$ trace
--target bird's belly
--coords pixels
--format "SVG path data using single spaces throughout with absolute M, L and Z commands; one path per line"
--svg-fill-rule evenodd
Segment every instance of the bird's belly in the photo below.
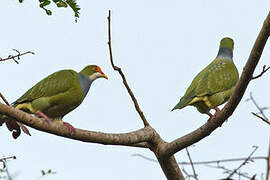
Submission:
M 54 96 L 47 98 L 43 98 L 45 99 L 41 100 L 47 103 L 41 103 L 41 101 L 40 100 L 37 107 L 36 105 L 36 109 L 43 112 L 45 114 L 49 117 L 52 118 L 61 118 L 73 110 L 80 105 L 83 100 L 83 95 L 82 93 L 78 93 L 78 91 L 74 93 L 74 91 L 71 91 L 60 94 L 58 94 Z M 43 104 L 43 106 L 39 106 L 41 105 L 39 104 Z

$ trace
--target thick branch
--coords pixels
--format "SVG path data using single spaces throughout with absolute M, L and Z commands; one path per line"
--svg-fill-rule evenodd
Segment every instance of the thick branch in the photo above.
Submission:
M 160 158 L 157 156 L 156 156 L 163 171 L 165 175 L 168 180 L 184 180 L 184 176 L 182 174 L 176 161 L 174 156 L 171 156 L 167 158 Z
M 15 108 L 4 105 L 0 103 L 0 110 L 1 114 L 5 114 L 14 118 L 18 121 L 35 129 L 45 132 L 68 138 L 85 142 L 89 142 L 102 144 L 107 145 L 121 145 L 141 147 L 143 146 L 142 142 L 147 142 L 153 137 L 154 133 L 153 129 L 150 127 L 146 127 L 142 129 L 128 133 L 123 133 L 117 134 L 97 132 L 90 131 L 78 129 L 74 130 L 76 132 L 71 134 L 69 130 L 64 126 L 59 123 L 55 122 L 48 123 L 42 119 L 38 118 Z
M 225 121 L 227 119 L 231 116 L 234 111 L 242 98 L 247 87 L 249 83 L 252 78 L 253 73 L 258 63 L 262 53 L 265 45 L 270 33 L 270 12 L 266 19 L 253 47 L 247 62 L 244 68 L 240 78 L 228 102 L 225 106 L 220 113 L 218 113 L 216 118 L 213 119 L 196 130 L 188 134 L 173 141 L 160 149 L 160 156 L 170 156 L 183 149 L 199 141 L 209 135 L 217 128 L 222 125 Z

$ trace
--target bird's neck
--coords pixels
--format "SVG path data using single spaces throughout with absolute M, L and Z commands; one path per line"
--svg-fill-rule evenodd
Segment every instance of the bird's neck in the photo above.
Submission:
M 78 77 L 80 85 L 82 89 L 84 97 L 85 97 L 88 92 L 93 81 L 94 80 L 92 80 L 87 76 L 83 74 L 79 73 L 78 72 Z
M 233 50 L 230 48 L 225 47 L 221 47 L 219 50 L 217 57 L 217 58 L 222 59 L 227 59 L 233 61 Z

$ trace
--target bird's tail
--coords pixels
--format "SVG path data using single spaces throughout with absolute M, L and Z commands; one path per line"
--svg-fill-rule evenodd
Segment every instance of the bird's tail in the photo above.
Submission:
M 175 110 L 176 109 L 181 109 L 188 105 L 188 103 L 192 100 L 189 98 L 181 98 L 178 104 L 176 104 L 176 105 L 171 111 Z

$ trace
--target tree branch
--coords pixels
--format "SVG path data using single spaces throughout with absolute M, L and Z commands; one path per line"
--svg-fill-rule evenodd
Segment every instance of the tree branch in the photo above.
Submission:
M 258 63 L 262 53 L 265 45 L 270 33 L 270 12 L 266 19 L 253 47 L 247 62 L 244 68 L 240 78 L 228 102 L 225 106 L 217 116 L 199 128 L 192 132 L 169 143 L 162 147 L 158 153 L 162 156 L 170 156 L 183 149 L 199 141 L 209 135 L 217 128 L 222 125 L 225 121 L 227 119 L 231 116 L 234 111 L 242 98 L 247 87 L 252 78 L 252 75 Z
M 260 77 L 267 71 L 270 69 L 270 66 L 266 68 L 266 64 L 265 66 L 264 64 L 262 72 L 258 75 L 254 77 L 252 77 L 252 81 L 254 79 L 256 79 Z
M 192 169 L 194 178 L 197 180 L 198 180 L 196 172 L 194 167 L 193 162 L 191 158 L 190 154 L 188 150 L 188 148 L 185 148 L 190 162 Z
M 263 121 L 270 125 L 270 121 L 269 121 L 263 117 L 257 114 L 258 113 L 251 112 L 253 115 L 259 118 Z
M 14 51 L 18 54 L 16 55 L 9 55 L 8 57 L 4 58 L 1 58 L 0 56 L 0 61 L 3 61 L 12 60 L 16 63 L 19 64 L 18 60 L 20 60 L 20 57 L 27 54 L 33 54 L 34 56 L 34 52 L 28 51 L 23 53 L 19 53 L 21 52 L 15 49 L 12 50 Z
M 258 148 L 259 147 L 255 146 L 254 149 L 250 154 L 245 160 L 244 162 L 239 165 L 239 167 L 232 171 L 227 178 L 228 179 L 234 175 L 236 172 L 237 174 L 237 171 L 249 161 L 251 157 L 255 152 Z
M 69 130 L 64 126 L 56 122 L 47 123 L 45 120 L 36 117 L 15 108 L 4 105 L 0 102 L 0 110 L 1 114 L 7 115 L 26 125 L 38 130 L 46 132 L 60 136 L 68 138 L 85 142 L 97 143 L 107 145 L 122 145 L 139 147 L 143 146 L 142 142 L 146 142 L 150 140 L 154 134 L 154 132 L 151 127 L 146 127 L 142 129 L 128 133 L 123 133 L 117 134 L 97 132 L 78 129 L 74 130 L 76 132 L 71 134 Z
M 142 120 L 144 124 L 144 126 L 149 126 L 149 124 L 146 119 L 142 111 L 139 106 L 138 102 L 129 86 L 127 82 L 124 74 L 120 68 L 114 65 L 112 52 L 111 41 L 111 28 L 110 24 L 111 20 L 110 15 L 111 15 L 111 11 L 109 9 L 109 14 L 107 18 L 108 20 L 108 42 L 110 58 L 111 66 L 112 64 L 113 69 L 119 73 L 128 92 L 134 104 L 135 108 Z

